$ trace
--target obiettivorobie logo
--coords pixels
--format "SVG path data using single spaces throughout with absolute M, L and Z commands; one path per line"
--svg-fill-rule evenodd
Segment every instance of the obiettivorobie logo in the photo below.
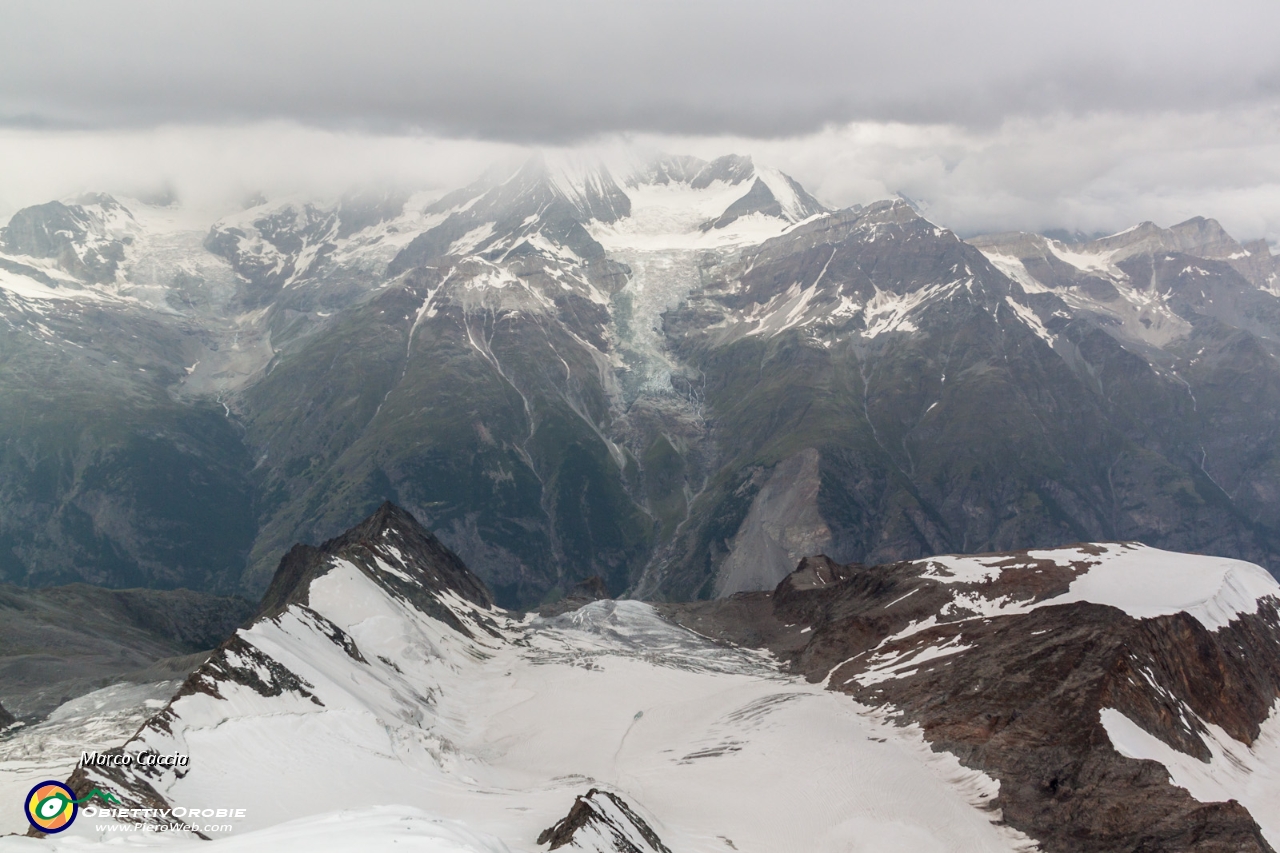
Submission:
M 121 802 L 112 794 L 95 787 L 87 796 L 77 799 L 71 788 L 58 781 L 49 780 L 37 784 L 31 789 L 25 801 L 25 814 L 32 827 L 41 832 L 51 834 L 63 831 L 70 827 L 78 815 L 79 807 L 96 798 L 109 805 Z

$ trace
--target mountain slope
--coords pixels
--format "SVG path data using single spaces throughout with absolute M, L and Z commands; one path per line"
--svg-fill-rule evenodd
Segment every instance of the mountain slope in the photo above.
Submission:
M 1069 244 L 1034 235 L 995 235 L 964 243 L 899 201 L 829 212 L 789 177 L 744 157 L 659 156 L 620 166 L 547 155 L 448 193 L 370 193 L 333 199 L 261 199 L 212 223 L 176 208 L 99 196 L 22 211 L 0 246 L 0 570 L 13 582 L 177 586 L 260 594 L 292 541 L 330 538 L 387 499 L 407 506 L 467 560 L 506 606 L 535 607 L 595 575 L 613 592 L 674 599 L 770 588 L 808 554 L 865 562 L 1117 538 L 1280 565 L 1279 298 L 1269 248 L 1235 241 L 1210 219 L 1162 229 L 1148 223 L 1109 238 Z
M 118 793 L 126 807 L 212 806 L 247 809 L 234 831 L 247 842 L 292 818 L 402 803 L 499 838 L 514 849 L 536 849 L 538 835 L 574 810 L 579 794 L 599 805 L 592 820 L 569 820 L 570 849 L 609 851 L 614 831 L 646 839 L 647 849 L 677 850 L 842 849 L 851 838 L 873 839 L 884 848 L 928 842 L 956 850 L 1024 850 L 1026 841 L 992 823 L 994 815 L 973 806 L 993 796 L 990 781 L 928 751 L 914 734 L 865 716 L 845 698 L 776 671 L 768 656 L 717 646 L 663 620 L 643 603 L 600 601 L 554 619 L 520 618 L 488 606 L 474 578 L 404 513 L 386 506 L 356 529 L 318 549 L 296 549 L 282 564 L 260 618 L 238 632 L 123 749 L 189 753 L 190 765 L 176 769 L 81 767 L 71 781 L 77 792 L 96 786 Z M 65 834 L 81 841 L 106 836 L 85 819 Z M 777 773 L 779 754 L 803 774 Z M 848 751 L 833 755 L 831 743 L 847 744 Z
M 185 768 L 81 766 L 70 781 L 81 795 L 96 786 L 120 795 L 124 807 L 157 809 L 123 818 L 153 826 L 182 822 L 172 807 L 242 809 L 227 846 L 275 836 L 278 849 L 302 849 L 301 817 L 326 826 L 337 809 L 353 821 L 377 813 L 431 817 L 467 848 L 533 850 L 542 844 L 592 851 L 844 850 L 857 843 L 879 850 L 1077 850 L 1270 851 L 1279 831 L 1270 814 L 1280 753 L 1280 586 L 1262 568 L 1237 561 L 1169 553 L 1129 543 L 1086 544 L 1058 550 L 932 559 L 871 567 L 808 559 L 773 592 L 663 608 L 683 629 L 643 602 L 599 600 L 554 618 L 518 617 L 492 606 L 481 582 L 406 513 L 386 505 L 354 529 L 316 549 L 299 545 L 283 561 L 257 618 L 236 633 L 120 751 L 189 755 Z M 71 827 L 70 846 L 115 837 L 102 816 Z M 782 660 L 742 645 L 771 645 Z
M 666 341 L 695 374 L 718 457 L 677 538 L 638 585 L 641 593 L 708 596 L 771 587 L 808 553 L 872 563 L 937 553 L 1055 545 L 1086 539 L 1131 538 L 1171 548 L 1246 556 L 1269 566 L 1276 560 L 1275 512 L 1257 506 L 1266 489 L 1251 494 L 1217 478 L 1221 469 L 1269 479 L 1274 450 L 1276 360 L 1241 328 L 1207 327 L 1201 340 L 1208 345 L 1184 376 L 1165 355 L 1113 337 L 1108 325 L 1048 292 L 1030 292 L 996 268 L 980 252 L 923 219 L 901 201 L 829 215 L 743 252 L 740 258 L 707 271 L 704 285 L 665 317 Z M 1249 391 L 1236 398 L 1226 389 L 1248 373 Z
M 810 679 L 896 717 L 900 725 L 918 726 L 931 745 L 1000 780 L 998 806 L 1006 822 L 1036 838 L 1047 851 L 1169 850 L 1270 851 L 1280 840 L 1272 804 L 1280 789 L 1275 771 L 1280 751 L 1280 587 L 1263 569 L 1242 562 L 1163 552 L 1129 542 L 969 557 L 944 557 L 878 566 L 840 565 L 822 556 L 806 560 L 770 594 L 670 612 L 702 633 L 728 637 L 766 630 L 768 621 L 803 627 L 804 639 L 779 634 L 771 643 Z
M 0 585 L 0 695 L 6 708 L 25 719 L 40 719 L 68 699 L 139 673 L 169 658 L 180 658 L 214 648 L 252 612 L 250 603 L 240 598 L 222 598 L 190 591 L 106 590 L 82 584 L 33 590 Z
M 263 529 L 253 563 L 259 573 L 286 543 L 301 535 L 325 535 L 348 520 L 354 507 L 363 511 L 390 497 L 423 513 L 437 532 L 487 576 L 507 605 L 537 601 L 549 590 L 594 575 L 604 575 L 616 592 L 626 587 L 643 557 L 649 524 L 623 488 L 635 465 L 610 437 L 611 364 L 604 332 L 607 300 L 582 267 L 534 255 L 497 263 L 474 258 L 456 260 L 444 268 L 417 270 L 308 340 L 244 396 L 250 441 L 270 452 L 260 472 L 266 497 Z

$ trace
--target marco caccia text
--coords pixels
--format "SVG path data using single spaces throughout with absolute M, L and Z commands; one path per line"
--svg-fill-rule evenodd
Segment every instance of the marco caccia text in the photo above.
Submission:
M 136 754 L 122 753 L 83 752 L 81 759 L 81 766 L 112 767 L 126 767 L 130 766 L 149 767 L 186 767 L 189 762 L 189 756 L 177 753 L 165 754 L 146 752 Z

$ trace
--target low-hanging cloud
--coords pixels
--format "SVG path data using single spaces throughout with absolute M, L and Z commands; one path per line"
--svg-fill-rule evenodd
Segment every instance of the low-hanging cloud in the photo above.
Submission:
M 794 175 L 827 203 L 841 206 L 901 194 L 916 200 L 932 219 L 965 234 L 1010 229 L 1116 231 L 1147 218 L 1166 225 L 1198 214 L 1218 218 L 1238 237 L 1280 239 L 1280 9 L 1273 0 L 1033 3 L 1004 0 L 876 2 L 725 0 L 541 0 L 482 0 L 464 4 L 400 0 L 225 2 L 213 6 L 154 0 L 9 4 L 0 9 L 0 222 L 19 207 L 93 190 L 138 195 L 172 187 L 197 220 L 224 211 L 249 194 L 326 196 L 370 185 L 447 188 L 470 181 L 495 161 L 524 156 L 536 147 L 751 154 Z
M 731 135 L 630 134 L 602 136 L 576 147 L 576 152 L 618 163 L 658 150 L 712 157 L 734 151 L 789 172 L 828 205 L 845 206 L 903 194 L 918 202 L 929 218 L 962 234 L 1007 230 L 1118 231 L 1144 219 L 1167 225 L 1198 215 L 1216 217 L 1239 239 L 1280 238 L 1280 108 L 1132 116 L 1116 112 L 1007 120 L 987 129 L 945 124 L 855 122 L 787 138 L 763 139 Z M 380 134 L 320 129 L 288 121 L 239 125 L 173 125 L 149 129 L 74 131 L 0 129 L 0 162 L 10 166 L 0 176 L 0 223 L 22 206 L 99 190 L 134 197 L 172 190 L 200 228 L 233 209 L 248 195 L 295 196 L 323 200 L 354 189 L 379 188 L 447 190 L 470 182 L 497 162 L 512 162 L 535 152 L 533 147 L 417 134 Z

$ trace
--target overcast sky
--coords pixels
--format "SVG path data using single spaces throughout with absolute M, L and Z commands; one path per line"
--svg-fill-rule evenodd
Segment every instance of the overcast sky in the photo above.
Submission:
M 1240 236 L 1280 238 L 1280 2 L 909 1 L 905 2 L 525 0 L 306 2 L 42 2 L 0 4 L 0 211 L 87 189 L 118 191 L 168 184 L 189 200 L 246 191 L 323 192 L 367 181 L 451 184 L 470 179 L 491 160 L 530 147 L 645 145 L 708 154 L 740 151 L 788 170 L 830 204 L 847 204 L 901 192 L 923 202 L 932 218 L 964 232 L 1002 228 L 1114 230 L 1147 218 L 1166 224 L 1197 214 L 1215 216 Z

